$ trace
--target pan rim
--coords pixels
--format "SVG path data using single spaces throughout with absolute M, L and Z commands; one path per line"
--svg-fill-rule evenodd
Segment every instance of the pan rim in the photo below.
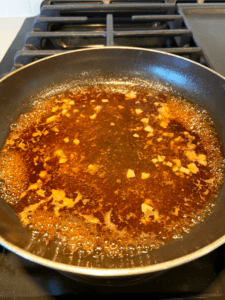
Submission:
M 166 52 L 153 49 L 147 49 L 139 47 L 116 46 L 107 46 L 105 47 L 95 47 L 91 48 L 83 49 L 72 50 L 61 53 L 56 54 L 40 59 L 37 61 L 33 62 L 21 67 L 18 69 L 8 74 L 0 80 L 0 83 L 9 77 L 26 68 L 28 68 L 33 65 L 37 64 L 49 59 L 53 59 L 55 57 L 79 52 L 90 51 L 106 50 L 111 49 L 119 49 L 126 50 L 124 49 L 133 50 L 137 50 L 141 51 L 158 53 L 178 58 L 182 60 L 185 60 L 189 62 L 197 65 L 202 68 L 204 68 L 210 72 L 211 72 L 225 80 L 225 76 L 222 75 L 216 71 L 210 68 L 192 60 L 181 56 Z
M 33 262 L 41 265 L 47 267 L 60 271 L 76 274 L 80 274 L 84 275 L 101 277 L 102 276 L 106 277 L 125 276 L 139 275 L 151 273 L 169 269 L 176 267 L 194 260 L 203 256 L 209 253 L 225 243 L 225 234 L 223 236 L 206 246 L 191 253 L 169 261 L 146 266 L 142 267 L 126 268 L 111 269 L 105 268 L 92 268 L 75 266 L 61 263 L 46 259 L 32 253 L 8 242 L 0 236 L 0 244 L 4 247 L 18 255 Z M 104 47 L 73 50 L 51 56 L 46 57 L 22 67 L 10 73 L 1 79 L 0 83 L 22 70 L 30 67 L 33 65 L 58 56 L 87 51 L 96 51 L 100 50 L 106 51 L 112 49 L 131 50 L 157 53 L 178 58 L 182 60 L 185 60 L 202 68 L 203 68 L 225 80 L 224 76 L 213 70 L 189 59 L 181 57 L 177 55 L 157 50 L 134 47 L 113 46 L 111 47 Z
M 41 257 L 12 244 L 8 242 L 0 236 L 0 244 L 4 247 L 21 257 L 33 262 L 49 268 L 68 273 L 100 277 L 102 276 L 107 277 L 125 276 L 140 275 L 167 270 L 179 266 L 197 259 L 209 253 L 225 243 L 225 234 L 222 237 L 210 244 L 202 248 L 191 253 L 169 261 L 146 266 L 142 267 L 126 268 L 119 268 L 115 269 L 105 268 L 82 267 L 65 264 L 44 258 Z

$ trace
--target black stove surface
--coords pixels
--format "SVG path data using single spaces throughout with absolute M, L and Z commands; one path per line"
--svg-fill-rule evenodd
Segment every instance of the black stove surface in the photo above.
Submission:
M 87 293 L 99 295 L 103 294 L 126 293 L 137 293 L 150 295 L 155 299 L 211 299 L 215 297 L 224 299 L 225 295 L 225 261 L 223 261 L 225 246 L 222 246 L 209 254 L 194 261 L 164 272 L 153 278 L 149 277 L 150 279 L 146 277 L 143 281 L 136 284 L 124 286 L 99 286 L 92 283 L 83 283 L 69 278 L 58 272 L 41 266 L 24 259 L 5 249 L 1 248 L 0 277 L 0 298 L 11 298 L 17 299 L 25 297 L 38 297 L 38 299 L 52 299 L 69 295 L 83 293 Z
M 194 261 L 161 273 L 155 277 L 149 276 L 145 276 L 142 281 L 137 281 L 131 285 L 122 286 L 118 282 L 118 286 L 99 286 L 92 282 L 86 283 L 66 277 L 65 275 L 53 270 L 44 267 L 24 259 L 7 250 L 0 246 L 0 299 L 24 299 L 25 297 L 29 299 L 53 299 L 81 293 L 94 294 L 134 293 L 147 294 L 154 299 L 205 299 L 220 298 L 225 299 L 225 260 L 223 260 L 225 249 L 225 244 L 208 254 Z M 33 31 L 33 24 L 40 24 L 45 25 L 45 19 L 42 18 L 40 23 L 40 17 L 36 18 L 27 18 L 15 39 L 0 64 L 0 76 L 10 72 L 15 62 L 14 58 L 17 52 L 16 62 L 20 61 L 21 57 L 26 57 L 27 52 L 37 51 L 30 46 L 24 48 L 24 41 L 36 35 L 39 31 L 37 30 L 27 36 L 27 33 Z M 184 46 L 183 49 L 176 46 L 181 42 L 174 40 L 177 44 L 167 44 L 167 52 L 176 51 L 183 55 L 191 55 L 205 65 L 217 69 L 204 59 L 205 48 L 201 46 L 195 36 L 189 40 L 189 44 L 185 46 L 185 39 L 180 43 Z M 120 32 L 117 37 L 122 36 L 119 17 L 119 13 L 114 21 L 114 33 Z M 70 32 L 70 24 L 63 26 L 58 19 L 58 24 L 52 27 L 52 32 L 59 30 L 59 26 L 63 27 L 61 32 L 65 31 Z M 155 22 L 157 30 L 161 30 L 162 36 L 167 29 L 166 23 Z M 184 35 L 190 36 L 190 29 L 183 24 Z M 174 3 L 174 0 L 158 1 L 158 3 L 164 3 L 170 6 L 170 3 Z M 57 51 L 62 51 L 63 44 L 56 41 L 58 49 Z M 59 5 L 60 0 L 47 0 L 47 5 L 54 2 Z M 175 15 L 171 12 L 173 18 L 179 20 L 179 14 Z M 142 19 L 148 18 L 152 20 L 155 18 L 142 15 Z M 137 14 L 134 18 L 137 22 L 141 21 Z M 64 4 L 71 2 L 62 0 L 60 4 Z M 110 43 L 113 38 L 109 36 L 107 42 Z M 103 24 L 100 30 L 106 30 Z M 186 21 L 191 18 L 189 13 Z M 117 4 L 123 1 L 113 1 Z M 140 30 L 146 30 L 143 25 Z M 103 1 L 94 1 L 98 4 Z M 136 1 L 127 1 L 131 4 Z M 198 1 L 193 1 L 195 6 Z M 109 16 L 107 21 L 112 21 Z M 77 23 L 82 22 L 80 18 Z M 132 41 L 128 35 L 127 39 Z M 50 51 L 53 49 L 48 49 L 45 51 Z M 86 1 L 87 5 L 91 4 Z

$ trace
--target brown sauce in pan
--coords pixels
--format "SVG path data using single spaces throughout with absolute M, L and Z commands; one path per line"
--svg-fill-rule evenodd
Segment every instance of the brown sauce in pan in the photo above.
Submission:
M 109 255 L 121 245 L 136 245 L 148 243 L 153 247 L 158 247 L 168 241 L 181 237 L 204 219 L 215 205 L 214 200 L 223 179 L 223 160 L 218 139 L 210 118 L 205 111 L 183 99 L 146 89 L 127 86 L 113 87 L 91 87 L 75 88 L 66 93 L 52 97 L 36 106 L 31 112 L 21 116 L 11 128 L 10 134 L 3 147 L 0 157 L 0 176 L 2 180 L 1 195 L 16 211 L 23 225 L 36 232 L 45 239 L 47 245 L 53 238 L 66 243 L 72 253 L 82 246 L 90 253 L 96 244 L 101 244 Z

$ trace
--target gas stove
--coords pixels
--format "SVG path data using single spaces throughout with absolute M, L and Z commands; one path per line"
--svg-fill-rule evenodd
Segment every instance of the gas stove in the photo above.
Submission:
M 225 75 L 225 62 L 224 58 L 225 48 L 225 1 L 185 1 L 167 0 L 149 1 L 145 0 L 141 1 L 104 0 L 100 1 L 58 0 L 43 0 L 40 9 L 40 16 L 26 19 L 20 31 L 0 64 L 0 69 L 3 74 L 13 71 L 41 58 L 67 51 L 92 47 L 125 46 L 140 47 L 158 50 L 188 58 Z M 17 299 L 25 297 L 43 299 L 48 299 L 80 293 L 104 294 L 111 293 L 147 293 L 157 299 L 190 299 L 218 297 L 225 297 L 225 263 L 223 259 L 225 246 L 222 246 L 209 254 L 192 262 L 161 273 L 154 277 L 145 275 L 129 282 L 119 281 L 116 286 L 112 286 L 111 282 L 106 280 L 98 284 L 80 277 L 75 280 L 67 277 L 63 274 L 28 261 L 1 247 L 0 248 L 0 298 L 12 298 Z

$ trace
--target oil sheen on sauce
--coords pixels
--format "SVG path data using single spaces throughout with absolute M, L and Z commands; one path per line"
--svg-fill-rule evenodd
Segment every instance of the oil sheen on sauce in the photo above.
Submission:
M 1 151 L 0 160 L 1 195 L 16 211 L 23 225 L 45 237 L 46 245 L 54 239 L 65 242 L 71 252 L 75 251 L 81 246 L 90 253 L 97 242 L 102 245 L 106 254 L 113 248 L 132 243 L 135 246 L 146 243 L 159 247 L 169 240 L 180 238 L 206 217 L 214 205 L 214 200 L 223 179 L 222 164 L 223 159 L 216 133 L 209 116 L 205 111 L 183 99 L 148 89 L 127 86 L 110 86 L 106 87 L 98 86 L 74 88 L 67 92 L 50 98 L 39 104 L 30 112 L 21 116 L 11 127 L 11 131 Z

